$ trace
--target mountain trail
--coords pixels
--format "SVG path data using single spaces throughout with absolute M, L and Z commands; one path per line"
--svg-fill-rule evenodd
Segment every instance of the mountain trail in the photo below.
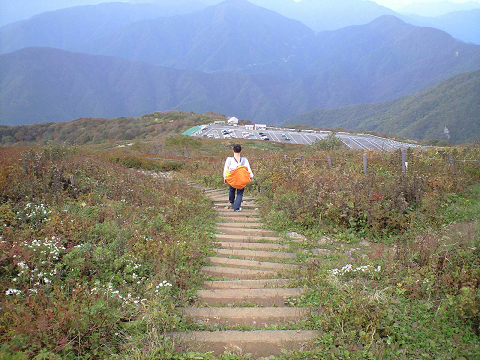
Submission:
M 263 228 L 258 206 L 253 197 L 244 195 L 241 212 L 234 212 L 228 201 L 228 191 L 204 188 L 196 184 L 190 183 L 203 191 L 205 195 L 211 198 L 218 213 L 216 229 L 215 256 L 208 257 L 208 264 L 203 269 L 207 279 L 203 284 L 203 289 L 197 291 L 198 300 L 194 306 L 181 309 L 183 313 L 196 329 L 202 330 L 175 333 L 170 336 L 180 342 L 186 351 L 212 352 L 217 355 L 228 353 L 240 355 L 250 354 L 255 358 L 279 355 L 287 351 L 300 351 L 309 349 L 319 332 L 299 329 L 298 323 L 305 319 L 309 312 L 308 308 L 288 307 L 289 299 L 301 295 L 306 289 L 291 287 L 293 275 L 300 265 L 296 261 L 296 254 L 289 252 L 289 244 L 273 232 Z

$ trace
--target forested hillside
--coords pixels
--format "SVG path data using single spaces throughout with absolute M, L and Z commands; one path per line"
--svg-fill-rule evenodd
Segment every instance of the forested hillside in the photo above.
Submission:
M 448 138 L 444 132 L 445 126 L 449 131 L 450 141 L 458 143 L 480 140 L 480 70 L 456 76 L 422 92 L 404 97 L 400 99 L 383 103 L 355 105 L 339 109 L 324 110 L 318 109 L 285 121 L 284 124 L 306 124 L 317 127 L 326 128 L 343 128 L 359 131 L 363 130 L 390 134 L 410 139 L 423 140 Z
M 143 63 L 130 62 L 117 58 L 74 53 L 50 48 L 26 48 L 13 53 L 0 56 L 0 125 L 10 125 L 68 121 L 83 117 L 106 118 L 136 116 L 157 111 L 180 110 L 202 113 L 212 111 L 234 116 L 273 123 L 281 118 L 282 114 L 295 115 L 279 102 L 271 89 L 280 86 L 279 81 L 273 82 L 267 76 L 255 77 L 245 74 L 214 73 L 210 74 L 194 71 L 183 71 L 170 68 L 158 67 Z

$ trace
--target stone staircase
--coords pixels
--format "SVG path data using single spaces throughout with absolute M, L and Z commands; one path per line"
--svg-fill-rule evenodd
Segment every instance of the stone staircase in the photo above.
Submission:
M 290 246 L 272 232 L 262 228 L 262 224 L 254 198 L 244 195 L 241 212 L 233 212 L 228 202 L 228 191 L 212 189 L 203 189 L 204 193 L 212 199 L 219 215 L 219 219 L 216 228 L 215 256 L 208 258 L 209 265 L 203 267 L 204 275 L 213 280 L 205 281 L 201 290 L 197 292 L 198 300 L 194 307 L 180 309 L 192 323 L 200 324 L 209 330 L 176 333 L 175 338 L 180 341 L 190 350 L 204 352 L 244 354 L 250 353 L 256 358 L 282 354 L 282 350 L 295 351 L 307 349 L 312 340 L 319 334 L 315 331 L 297 330 L 268 330 L 278 328 L 287 329 L 307 316 L 308 308 L 286 307 L 287 298 L 298 297 L 305 289 L 289 287 L 290 279 L 298 266 L 295 262 L 296 254 L 288 252 Z

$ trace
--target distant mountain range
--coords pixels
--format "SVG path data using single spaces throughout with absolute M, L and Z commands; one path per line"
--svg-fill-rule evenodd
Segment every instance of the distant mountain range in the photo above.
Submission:
M 128 1 L 122 0 L 35 0 L 2 0 L 0 3 L 0 26 L 28 19 L 34 16 L 48 12 L 53 12 L 57 10 L 62 10 L 68 7 L 74 7 L 76 8 L 84 6 L 88 7 L 99 4 L 103 7 L 105 3 L 127 4 L 132 3 L 148 4 L 152 8 L 152 4 L 158 7 L 162 7 L 168 12 L 170 8 L 175 9 L 175 8 L 182 9 L 180 13 L 184 13 L 206 7 L 205 1 L 197 0 L 141 0 L 137 1 L 133 0 Z
M 8 28 L 15 28 L 16 36 L 12 36 L 11 32 L 0 28 L 0 39 L 4 36 L 9 46 L 0 46 L 10 52 L 28 46 L 51 46 L 73 51 L 82 51 L 77 44 L 68 43 L 58 46 L 53 42 L 65 29 L 57 33 L 58 26 L 70 27 L 85 24 L 92 25 L 91 37 L 98 37 L 104 33 L 140 20 L 191 13 L 222 2 L 222 0 L 131 0 L 127 2 L 107 2 L 97 5 L 76 6 L 66 9 L 61 9 L 66 3 L 61 0 L 51 0 L 47 2 L 33 2 L 29 0 L 8 0 L 0 5 L 0 26 L 12 22 Z M 409 23 L 421 26 L 432 26 L 445 31 L 462 41 L 480 44 L 477 18 L 469 10 L 480 10 L 480 3 L 473 1 L 462 3 L 454 3 L 445 1 L 430 3 L 413 3 L 400 9 L 398 13 L 373 1 L 355 0 L 303 0 L 299 2 L 292 0 L 249 0 L 254 4 L 274 11 L 288 18 L 300 21 L 315 31 L 335 30 L 346 26 L 367 24 L 381 15 L 394 15 Z M 91 0 L 73 0 L 74 5 L 83 5 L 92 1 Z M 44 31 L 47 39 L 40 40 Z M 21 19 L 25 19 L 15 24 L 13 22 Z M 77 30 L 81 30 L 83 26 L 77 26 Z M 102 27 L 97 25 L 103 21 Z M 34 29 L 41 29 L 40 33 Z M 458 13 L 450 16 L 454 12 Z
M 126 116 L 134 116 L 166 110 L 182 110 L 200 113 L 211 111 L 274 123 L 286 118 L 283 112 L 289 117 L 296 114 L 275 100 L 275 88 L 286 84 L 279 85 L 278 80 L 272 81 L 270 76 L 224 73 L 208 74 L 197 71 L 165 68 L 137 62 L 131 62 L 117 58 L 74 53 L 51 48 L 31 47 L 0 56 L 0 125 L 15 125 L 45 122 L 61 122 L 83 117 L 102 117 L 106 118 Z
M 82 51 L 85 43 L 91 42 L 102 36 L 119 30 L 138 21 L 190 13 L 205 7 L 197 2 L 189 2 L 189 7 L 179 1 L 175 3 L 161 5 L 144 3 L 140 4 L 131 4 L 119 2 L 115 3 L 104 3 L 97 5 L 79 6 L 43 13 L 26 20 L 13 23 L 0 27 L 0 53 L 7 53 L 31 46 L 47 46 L 72 51 Z
M 290 0 L 252 0 L 251 2 L 257 5 L 273 10 L 286 17 L 300 21 L 308 26 L 315 31 L 320 32 L 320 31 L 333 30 L 352 25 L 360 25 L 368 23 L 383 15 L 398 15 L 394 11 L 386 7 L 379 5 L 373 1 L 355 0 L 304 0 L 297 2 Z
M 413 14 L 422 16 L 427 17 L 434 17 L 444 15 L 448 13 L 460 11 L 466 11 L 476 9 L 480 9 L 480 2 L 474 1 L 468 1 L 460 3 L 456 2 L 442 1 L 438 1 L 434 2 L 414 2 L 407 5 L 397 10 L 403 14 Z
M 411 24 L 416 26 L 431 27 L 447 32 L 455 38 L 467 43 L 480 44 L 480 9 L 475 9 L 473 10 L 453 12 L 435 17 L 427 17 L 415 15 L 399 15 L 398 17 Z
M 316 31 L 331 30 L 350 25 L 368 23 L 378 16 L 395 13 L 393 11 L 370 1 L 354 0 L 312 0 L 304 0 L 298 3 L 292 0 L 251 0 L 255 4 L 277 12 L 289 18 L 302 21 Z M 26 19 L 44 12 L 62 9 L 65 5 L 65 1 L 61 0 L 36 1 L 28 0 L 18 0 L 14 1 L 8 0 L 0 4 L 0 26 L 13 22 Z M 142 0 L 136 1 L 132 0 L 128 3 L 145 3 L 166 8 L 184 8 L 184 13 L 200 9 L 210 5 L 215 5 L 223 0 Z M 88 4 L 89 0 L 74 0 L 72 6 Z M 164 16 L 170 16 L 167 12 Z
M 416 28 L 391 17 L 381 17 L 369 24 L 361 26 L 352 26 L 331 32 L 316 33 L 298 21 L 291 20 L 243 0 L 229 0 L 190 14 L 137 21 L 119 28 L 120 21 L 110 21 L 104 16 L 97 16 L 88 23 L 80 17 L 75 21 L 65 21 L 65 16 L 33 26 L 33 21 L 18 28 L 9 28 L 8 34 L 0 32 L 2 43 L 0 47 L 3 53 L 30 46 L 46 46 L 90 54 L 118 56 L 128 60 L 142 61 L 157 65 L 206 71 L 230 71 L 275 73 L 282 75 L 304 76 L 323 74 L 330 68 L 337 67 L 342 63 L 342 72 L 348 73 L 352 67 L 365 62 L 384 62 L 386 56 L 390 57 L 390 70 L 402 75 L 402 68 L 412 66 L 412 61 L 435 60 L 434 69 L 455 53 L 462 54 L 460 62 L 468 61 L 466 57 L 473 48 L 452 39 L 446 34 L 433 29 Z M 424 79 L 427 86 L 463 71 L 473 70 L 478 66 L 479 62 L 460 71 L 455 64 L 451 69 L 449 64 L 443 64 L 448 73 L 441 75 L 440 79 Z M 79 31 L 80 22 L 91 24 L 88 28 L 94 31 Z M 103 4 L 105 9 L 118 5 L 125 6 L 129 4 Z M 421 89 L 421 87 L 406 88 L 407 93 Z M 142 8 L 137 8 L 140 16 L 146 16 Z M 393 96 L 399 96 L 394 89 Z M 377 67 L 376 71 L 386 71 Z M 95 7 L 89 7 L 88 13 Z M 473 56 L 472 61 L 478 60 Z
M 212 111 L 273 125 L 316 108 L 331 109 L 356 104 L 387 101 L 424 90 L 454 76 L 480 68 L 480 46 L 462 42 L 435 28 L 413 26 L 392 15 L 381 16 L 367 24 L 350 26 L 336 30 L 317 33 L 301 22 L 243 0 L 229 0 L 194 11 L 189 6 L 200 6 L 189 0 L 184 7 L 176 7 L 174 0 L 161 0 L 163 5 L 113 3 L 65 9 L 39 15 L 29 20 L 0 27 L 0 96 L 0 124 L 13 125 L 53 121 L 67 121 L 82 117 L 103 117 L 138 116 L 142 114 L 176 109 L 201 113 Z M 278 0 L 277 6 L 297 4 L 290 0 Z M 177 15 L 157 17 L 167 9 Z M 345 0 L 352 6 L 369 1 Z M 273 7 L 275 2 L 267 0 L 254 0 Z M 303 0 L 304 6 L 318 3 L 308 0 Z M 323 6 L 334 3 L 329 0 Z
M 441 30 L 445 31 L 450 34 L 455 38 L 459 39 L 462 41 L 476 44 L 480 44 L 480 8 L 468 11 L 459 11 L 439 16 L 433 19 L 432 26 Z
M 247 74 L 226 72 L 208 73 L 191 70 L 181 70 L 128 61 L 117 58 L 74 53 L 56 49 L 32 47 L 0 56 L 0 117 L 2 125 L 14 125 L 56 121 L 67 121 L 82 117 L 105 117 L 138 116 L 145 113 L 176 109 L 203 113 L 207 111 L 214 111 L 272 125 L 315 108 L 339 107 L 357 103 L 374 102 L 393 96 L 393 89 L 397 94 L 419 87 L 426 88 L 430 83 L 456 68 L 458 74 L 478 63 L 480 47 L 459 43 L 466 48 L 463 52 L 451 54 L 443 59 L 439 55 L 439 48 L 449 52 L 449 42 L 433 44 L 431 36 L 426 39 L 431 44 L 418 44 L 424 51 L 417 51 L 417 59 L 407 59 L 415 53 L 398 52 L 406 56 L 397 59 L 393 57 L 388 47 L 383 55 L 374 45 L 375 56 L 362 55 L 366 62 L 356 62 L 356 66 L 347 69 L 348 62 L 345 54 L 350 53 L 351 61 L 362 52 L 367 52 L 368 46 L 358 48 L 356 53 L 346 48 L 339 53 L 337 62 L 315 76 L 299 77 L 289 77 L 271 74 Z M 397 19 L 387 17 L 382 21 L 391 21 L 394 28 L 402 23 Z M 434 60 L 427 55 L 434 50 L 438 52 Z M 418 39 L 418 32 L 408 35 Z M 374 29 L 379 20 L 369 25 Z M 385 43 L 379 42 L 379 47 L 384 47 Z
M 275 12 L 252 4 L 244 0 L 228 0 L 200 11 L 184 15 L 137 22 L 120 30 L 93 40 L 87 45 L 79 50 L 86 53 L 118 56 L 128 60 L 142 61 L 157 65 L 206 71 L 220 71 L 241 70 L 254 64 L 270 62 L 279 59 L 286 58 L 295 53 L 298 45 L 306 36 L 313 36 L 313 31 L 298 21 L 288 19 Z
M 0 53 L 11 52 L 27 46 L 47 46 L 60 48 L 71 51 L 84 51 L 81 46 L 87 41 L 91 41 L 138 21 L 191 13 L 206 8 L 207 4 L 218 4 L 222 0 L 151 0 L 147 3 L 131 4 L 123 2 L 110 2 L 97 5 L 79 6 L 42 13 L 27 20 L 12 23 L 5 27 L 0 27 Z M 297 2 L 290 0 L 251 0 L 250 2 L 264 8 L 272 10 L 288 18 L 300 21 L 315 31 L 335 30 L 346 26 L 366 24 L 383 15 L 394 15 L 409 23 L 420 26 L 431 26 L 445 31 L 462 41 L 480 44 L 480 34 L 477 15 L 469 10 L 480 9 L 480 3 L 473 2 L 464 4 L 446 3 L 453 14 L 440 14 L 446 16 L 428 17 L 413 13 L 401 14 L 370 1 L 354 0 L 304 0 Z M 21 3 L 15 5 L 17 10 L 22 8 L 21 2 L 26 0 L 17 0 Z M 0 7 L 0 12 L 8 7 L 8 3 Z
M 323 128 L 344 128 L 355 131 L 371 131 L 390 134 L 414 140 L 447 139 L 444 133 L 445 128 L 449 129 L 450 141 L 460 143 L 472 141 L 480 141 L 480 69 L 476 71 L 460 74 L 422 92 L 384 103 L 355 105 L 339 109 L 325 110 L 317 109 L 285 121 L 283 126 L 302 124 Z

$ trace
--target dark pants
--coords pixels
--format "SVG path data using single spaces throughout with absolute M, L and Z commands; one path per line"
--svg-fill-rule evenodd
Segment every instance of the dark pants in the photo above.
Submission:
M 236 189 L 231 186 L 229 186 L 230 189 L 229 194 L 229 202 L 234 205 L 233 206 L 234 210 L 238 210 L 240 209 L 243 196 L 244 189 Z M 235 195 L 235 190 L 236 192 L 236 198 Z

